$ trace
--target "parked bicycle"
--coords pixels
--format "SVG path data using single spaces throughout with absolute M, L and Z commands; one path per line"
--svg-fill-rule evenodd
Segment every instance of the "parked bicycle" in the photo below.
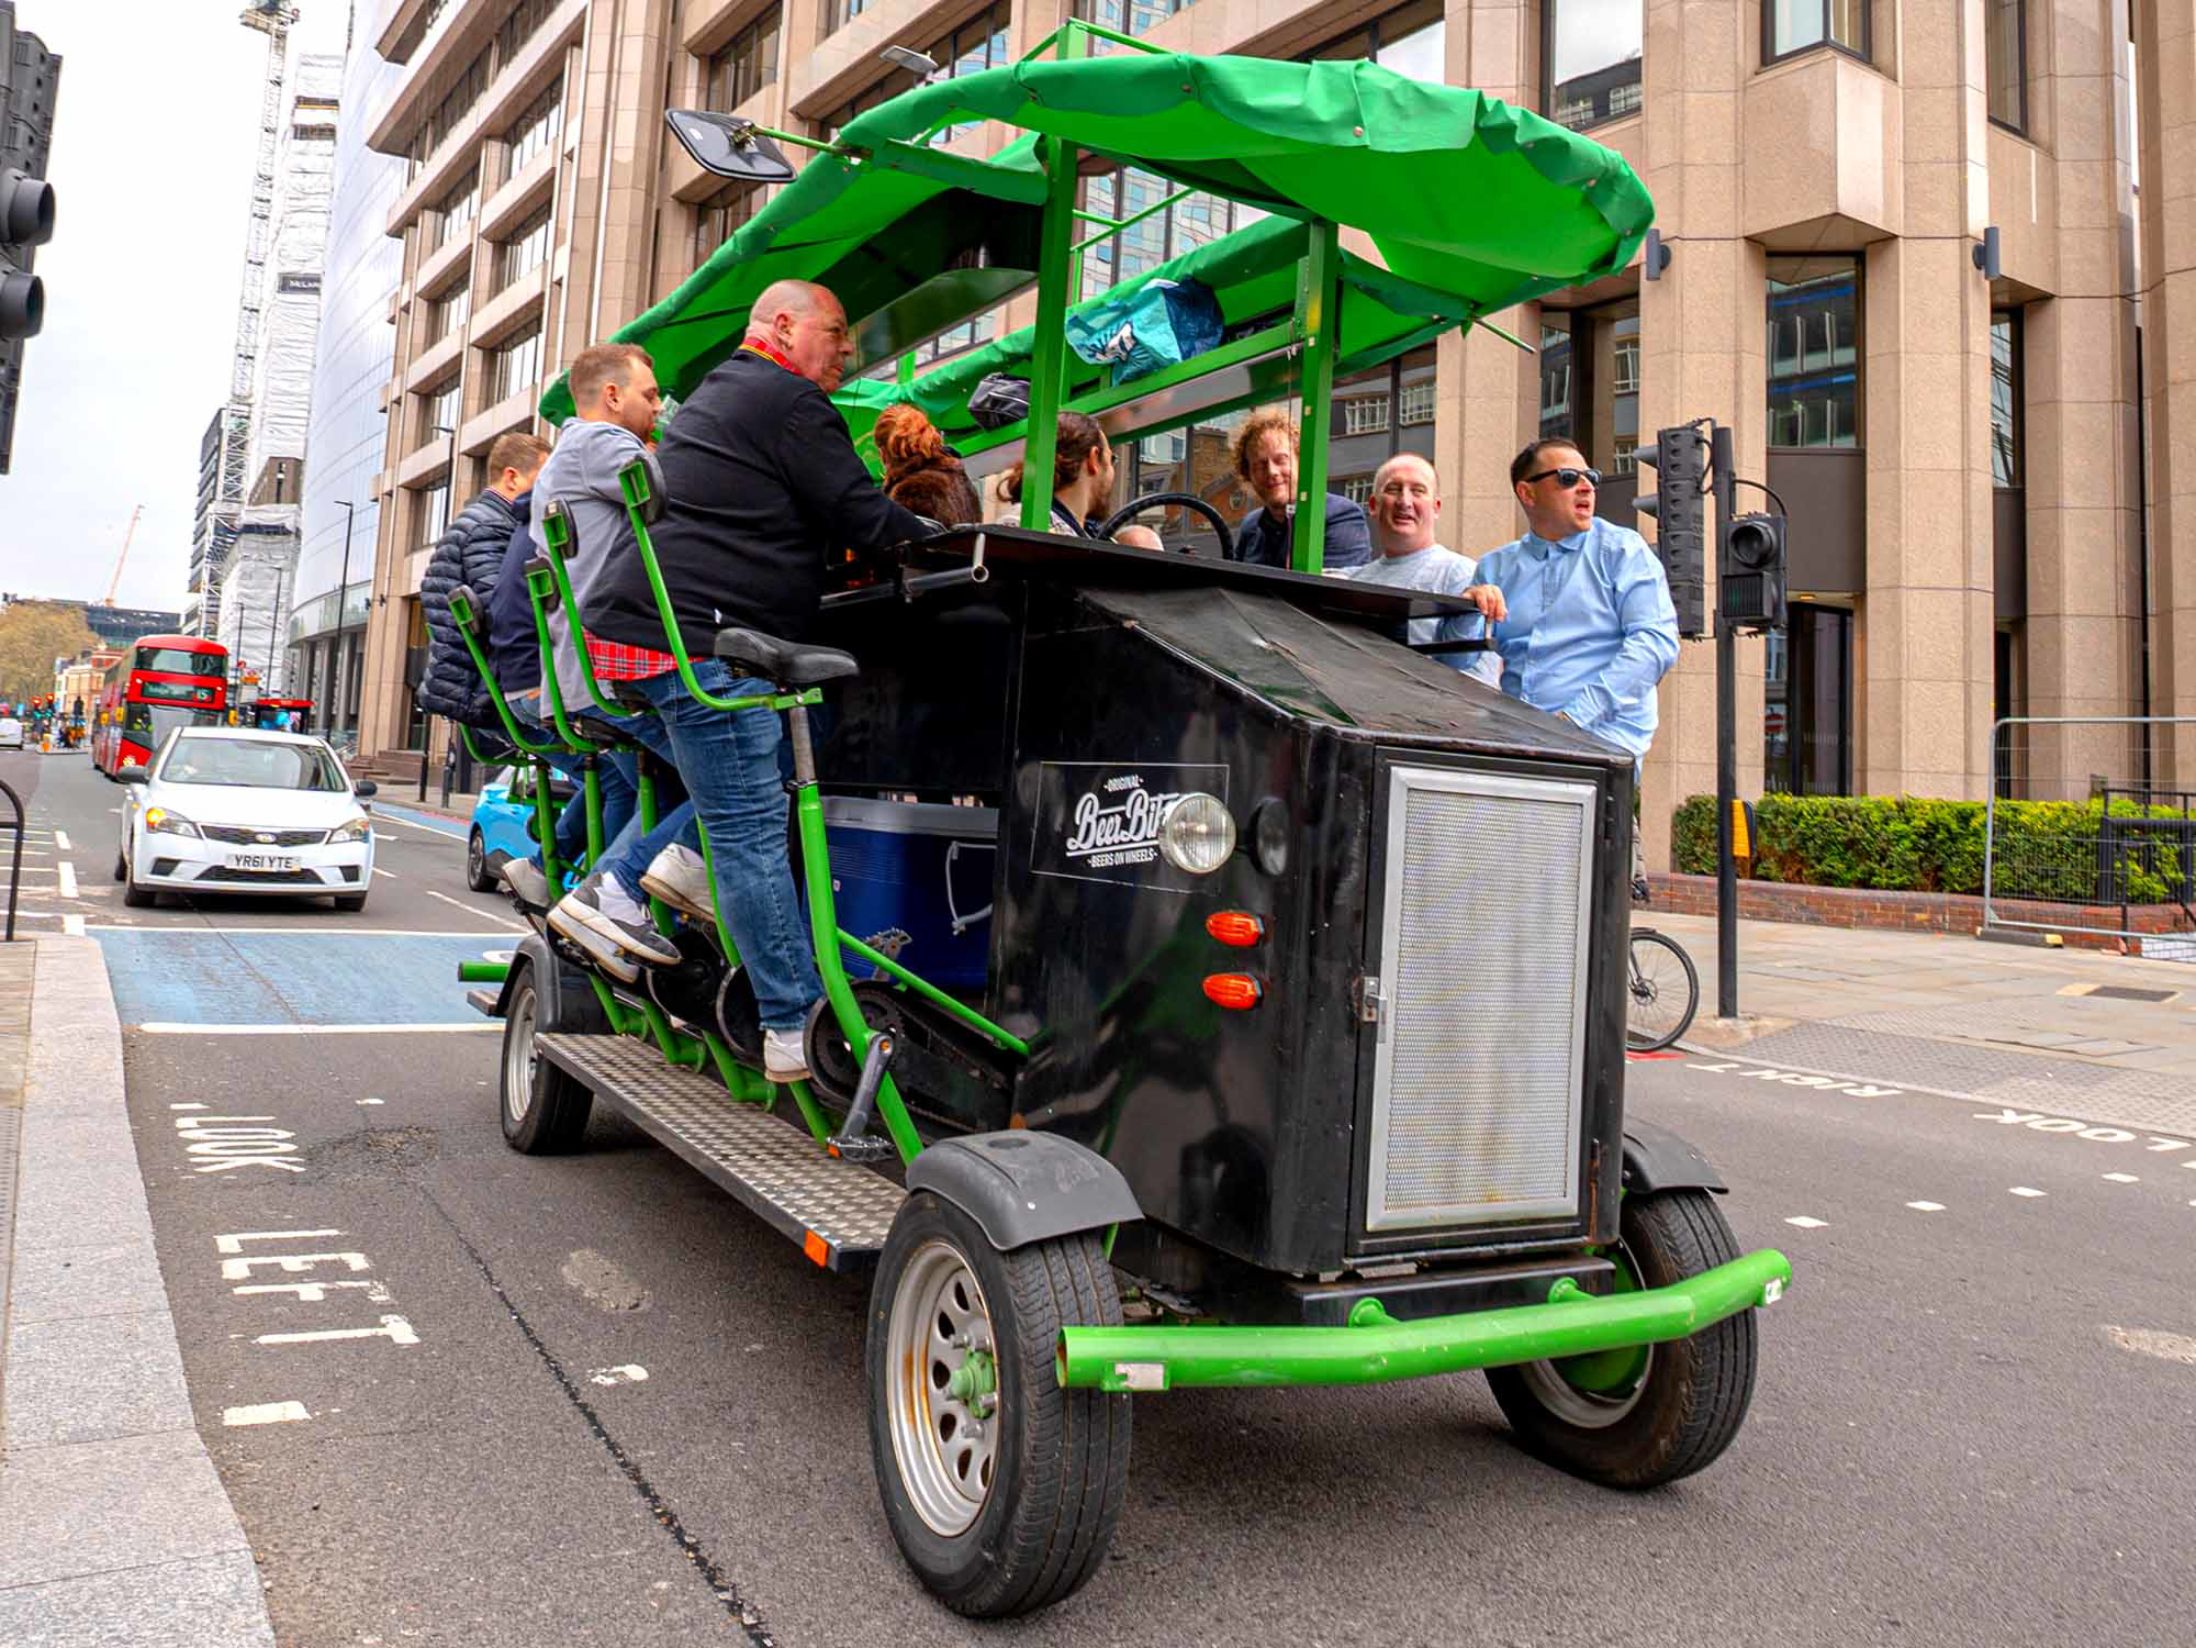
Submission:
M 1690 1026 L 1698 1007 L 1699 981 L 1693 961 L 1675 939 L 1657 930 L 1633 926 L 1628 949 L 1627 1047 L 1634 1052 L 1660 1051 L 1676 1042 Z M 1644 880 L 1634 883 L 1634 902 L 1646 902 Z

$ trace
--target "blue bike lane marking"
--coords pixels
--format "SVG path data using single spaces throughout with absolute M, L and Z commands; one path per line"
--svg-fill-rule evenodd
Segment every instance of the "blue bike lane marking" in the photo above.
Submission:
M 509 941 L 495 934 L 296 933 L 270 929 L 145 928 L 94 930 L 104 952 L 123 1026 L 182 1030 L 199 1027 L 295 1033 L 404 1027 L 469 1029 L 492 1025 L 469 1007 L 454 974 L 458 961 L 508 955 Z

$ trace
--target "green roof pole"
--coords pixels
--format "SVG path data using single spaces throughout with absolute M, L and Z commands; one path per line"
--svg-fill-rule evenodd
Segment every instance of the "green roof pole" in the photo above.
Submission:
M 1041 138 L 1039 149 L 1048 184 L 1040 235 L 1037 306 L 1031 362 L 1030 409 L 1026 426 L 1020 525 L 1035 532 L 1049 529 L 1059 410 L 1063 399 L 1066 351 L 1065 320 L 1070 301 L 1070 273 L 1076 262 L 1072 250 L 1075 235 L 1078 179 L 1076 149 L 1062 138 Z M 1062 59 L 1087 56 L 1087 40 L 1072 26 L 1062 31 L 1057 48 Z
M 1301 264 L 1296 317 L 1301 343 L 1303 409 L 1300 422 L 1296 509 L 1293 523 L 1291 569 L 1316 575 L 1323 571 L 1328 463 L 1336 347 L 1339 341 L 1342 266 L 1338 227 L 1331 221 L 1312 222 L 1308 254 Z

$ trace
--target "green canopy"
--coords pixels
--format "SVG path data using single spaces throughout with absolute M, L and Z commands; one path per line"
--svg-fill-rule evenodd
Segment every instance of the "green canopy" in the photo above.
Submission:
M 1340 358 L 1345 366 L 1374 364 L 1436 332 L 1554 289 L 1623 269 L 1653 216 L 1649 194 L 1619 155 L 1548 120 L 1472 90 L 1418 82 L 1366 61 L 1287 62 L 1261 58 L 1140 53 L 1065 60 L 1033 60 L 919 87 L 859 116 L 840 132 L 838 150 L 820 154 L 670 295 L 615 335 L 649 349 L 666 392 L 682 398 L 739 343 L 752 300 L 776 279 L 803 278 L 831 286 L 859 326 L 950 271 L 1033 269 L 1045 179 L 1035 144 L 1040 136 L 1277 214 L 1137 278 L 1189 274 L 1213 286 L 1230 323 L 1289 307 L 1309 220 L 1330 221 L 1368 234 L 1382 264 L 1346 256 Z M 1028 356 L 1027 332 L 951 362 L 913 388 L 857 382 L 839 392 L 851 417 L 912 397 L 949 429 L 973 427 L 955 403 L 981 375 Z M 981 161 L 930 148 L 924 140 L 942 126 L 994 118 L 1027 134 Z M 932 332 L 996 305 L 1000 288 L 966 280 L 967 308 L 928 315 Z M 561 376 L 541 404 L 552 423 L 571 412 Z

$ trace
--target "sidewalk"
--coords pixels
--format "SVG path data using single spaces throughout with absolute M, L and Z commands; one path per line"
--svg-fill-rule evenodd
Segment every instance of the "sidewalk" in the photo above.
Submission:
M 124 1101 L 120 1032 L 103 956 L 95 940 L 57 937 L 0 946 L 0 1444 L 0 1640 L 14 1648 L 273 1648 L 255 1559 L 195 1426 Z
M 1701 975 L 1703 1005 L 1686 1042 L 1805 1072 L 1877 1080 L 2078 1119 L 2196 1137 L 2196 966 L 2083 951 L 1984 942 L 1971 937 L 1746 921 L 1739 925 L 1739 1007 L 1748 1022 L 1718 1023 L 1714 919 L 1646 909 L 1635 913 L 1635 923 L 1666 931 L 1687 947 Z

